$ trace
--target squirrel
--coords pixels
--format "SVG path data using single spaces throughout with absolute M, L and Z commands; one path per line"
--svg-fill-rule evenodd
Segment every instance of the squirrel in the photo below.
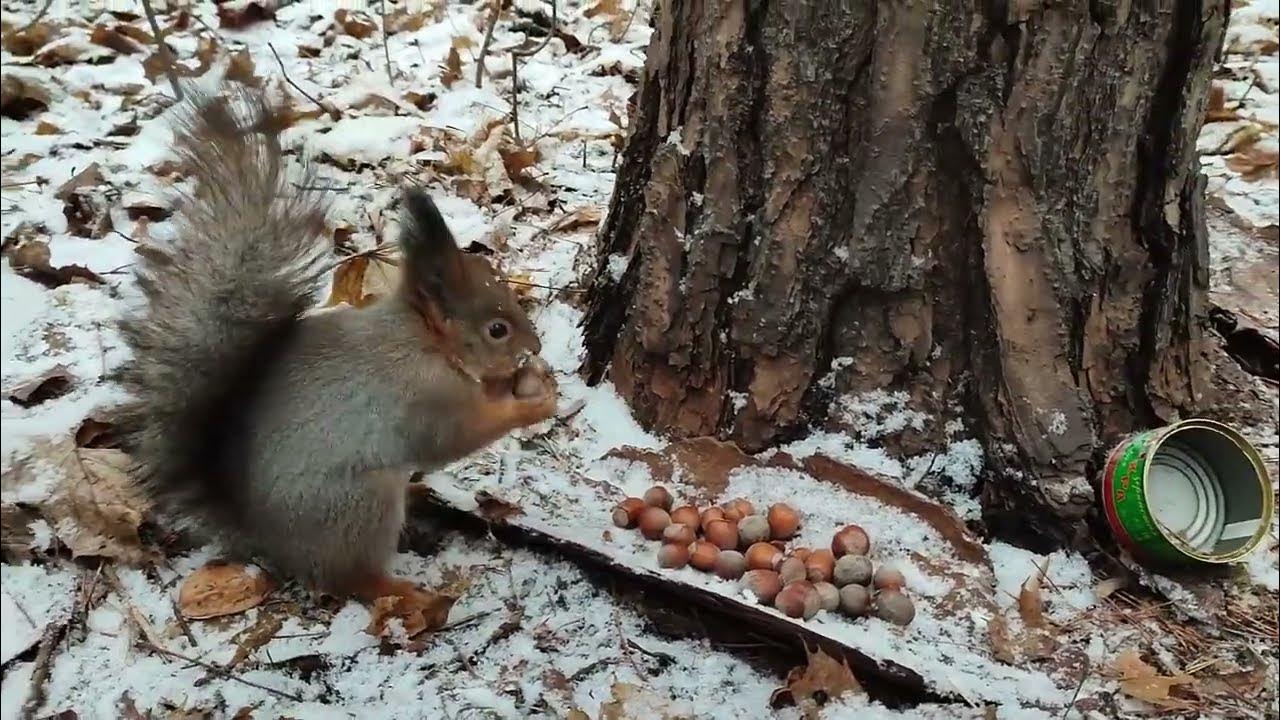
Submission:
M 510 431 L 546 420 L 556 412 L 556 387 L 536 333 L 513 291 L 483 256 L 462 251 L 431 198 L 413 186 L 402 192 L 401 280 L 396 290 L 363 309 L 341 306 L 312 312 L 324 270 L 324 195 L 310 183 L 290 183 L 279 135 L 289 122 L 286 110 L 245 89 L 193 95 L 175 110 L 174 151 L 194 182 L 175 217 L 177 236 L 165 255 L 146 254 L 135 273 L 144 304 L 121 322 L 122 337 L 133 353 L 118 375 L 130 398 L 121 413 L 122 437 L 132 453 L 140 488 L 155 504 L 224 541 L 228 550 L 321 592 L 368 602 L 392 595 L 411 606 L 430 597 L 410 580 L 389 575 L 386 567 L 398 548 L 411 472 L 433 470 L 477 451 Z

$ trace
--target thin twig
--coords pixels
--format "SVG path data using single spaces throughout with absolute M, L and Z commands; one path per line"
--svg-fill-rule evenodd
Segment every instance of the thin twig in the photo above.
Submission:
M 476 66 L 475 86 L 478 90 L 482 87 L 485 67 L 484 60 L 490 46 L 496 25 L 505 0 L 492 0 L 493 4 L 487 26 L 478 57 L 476 59 L 477 68 Z
M 67 629 L 67 623 L 50 623 L 44 629 L 38 648 L 30 681 L 28 696 L 21 709 L 20 717 L 24 720 L 29 720 L 35 717 L 36 712 L 44 702 L 45 696 L 44 687 L 51 671 L 53 653 Z
M 180 660 L 202 668 L 208 672 L 264 691 L 276 696 L 298 702 L 303 702 L 304 698 L 296 694 L 274 688 L 248 680 L 232 672 L 213 664 L 184 655 L 157 645 L 148 641 L 142 640 L 139 644 L 152 651 L 169 657 L 173 659 Z
M 165 40 L 163 31 L 160 27 L 150 0 L 141 0 L 145 15 L 150 26 L 158 47 L 158 52 L 165 67 L 165 73 L 172 87 L 175 97 L 179 101 L 183 100 L 184 95 L 175 70 L 175 61 Z
M 47 0 L 31 21 L 18 32 L 23 33 L 30 29 L 43 19 L 51 7 L 53 0 Z
M 549 42 L 554 35 L 558 19 L 557 10 L 558 6 L 556 0 L 549 0 L 552 7 L 551 26 L 546 35 L 540 44 L 534 48 L 526 51 L 511 50 L 512 54 L 521 57 L 530 57 L 538 53 L 549 44 Z
M 1084 656 L 1084 667 L 1082 670 L 1081 675 L 1074 692 L 1071 700 L 1066 707 L 1062 716 L 1062 720 L 1066 720 L 1071 711 L 1076 703 L 1084 683 L 1090 674 L 1091 666 L 1091 662 L 1089 657 L 1086 653 Z
M 394 87 L 394 77 L 393 68 L 389 52 L 389 39 L 385 4 L 386 0 L 379 0 L 379 9 L 381 18 L 382 30 L 382 40 L 384 57 L 389 84 Z
M 337 111 L 328 107 L 318 99 L 308 93 L 289 77 L 285 68 L 283 61 L 272 44 L 268 42 L 268 47 L 277 61 L 284 79 L 288 84 L 305 98 L 309 100 L 334 120 L 339 118 Z
M 511 114 L 513 135 L 516 143 L 520 145 L 519 117 L 518 106 L 519 102 L 518 93 L 519 86 L 518 69 L 519 55 L 513 51 L 511 54 L 511 67 L 512 71 L 511 86 Z

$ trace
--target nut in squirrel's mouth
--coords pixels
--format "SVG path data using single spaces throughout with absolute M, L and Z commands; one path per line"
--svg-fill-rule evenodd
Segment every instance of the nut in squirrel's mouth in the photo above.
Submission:
M 512 375 L 495 378 L 486 378 L 482 381 L 487 395 L 494 398 L 513 397 L 525 401 L 539 401 L 555 395 L 557 385 L 549 365 L 540 356 L 527 356 Z

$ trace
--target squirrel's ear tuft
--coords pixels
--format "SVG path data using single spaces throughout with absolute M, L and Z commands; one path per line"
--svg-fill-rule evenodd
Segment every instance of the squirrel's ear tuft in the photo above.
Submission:
M 464 272 L 461 253 L 451 232 L 430 196 L 417 187 L 405 190 L 402 199 L 402 218 L 403 230 L 401 236 L 402 255 L 405 263 L 404 273 L 405 287 L 417 305 L 428 303 L 435 306 L 433 311 L 445 316 L 450 314 L 450 302 L 464 281 Z

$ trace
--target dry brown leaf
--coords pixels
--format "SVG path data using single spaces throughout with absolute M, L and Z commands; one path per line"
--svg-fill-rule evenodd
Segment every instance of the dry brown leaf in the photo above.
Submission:
M 55 198 L 66 201 L 76 189 L 96 187 L 105 183 L 98 163 L 91 163 L 61 186 L 55 192 Z
M 393 619 L 399 619 L 407 636 L 411 638 L 423 632 L 438 630 L 447 623 L 449 613 L 465 588 L 465 583 L 458 583 L 439 590 L 420 589 L 419 597 L 410 599 L 393 596 L 380 597 L 374 600 L 371 617 L 366 633 L 385 638 L 390 634 L 390 624 Z
M 847 693 L 862 693 L 863 689 L 846 662 L 831 657 L 821 649 L 810 652 L 806 646 L 807 666 L 793 668 L 788 674 L 786 687 L 776 690 L 771 698 L 771 705 L 776 708 L 788 704 L 795 704 L 808 717 L 816 717 L 823 704 Z
M 55 135 L 60 134 L 64 131 L 60 127 L 50 122 L 41 119 L 37 124 L 35 131 L 35 135 Z
M 559 218 L 550 228 L 550 232 L 567 232 L 584 227 L 594 227 L 598 225 L 601 218 L 600 209 L 594 206 L 584 206 Z
M 1253 143 L 1247 150 L 1230 155 L 1226 159 L 1226 165 L 1231 169 L 1241 174 L 1242 178 L 1249 182 L 1254 182 L 1271 177 L 1277 177 L 1280 166 L 1280 155 L 1275 148 L 1265 148 Z
M 514 181 L 524 177 L 524 171 L 536 164 L 540 158 L 540 153 L 536 147 L 525 148 L 511 147 L 498 150 L 509 179 Z
M 358 39 L 367 39 L 375 33 L 378 27 L 377 23 L 363 12 L 349 10 L 342 8 L 335 11 L 333 19 L 336 25 L 341 29 L 343 33 Z
M 1002 615 L 994 615 L 988 623 L 987 628 L 987 636 L 992 649 L 993 655 L 996 659 L 1007 664 L 1014 664 L 1017 659 L 1017 644 L 1011 639 L 1008 623 Z
M 10 267 L 18 274 L 51 289 L 75 282 L 94 284 L 101 284 L 105 281 L 92 270 L 80 265 L 52 266 L 51 261 L 51 253 L 45 241 L 32 240 L 8 246 L 3 253 L 9 260 Z
M 441 80 L 446 88 L 451 88 L 453 84 L 459 80 L 462 75 L 461 60 L 457 47 L 451 46 L 447 56 L 444 69 L 441 75 Z
M 499 523 L 504 522 L 509 518 L 522 515 L 523 511 L 520 506 L 498 498 L 490 493 L 482 490 L 476 493 L 474 498 L 477 503 L 480 514 L 490 523 Z
M 67 471 L 67 480 L 53 510 L 60 520 L 56 524 L 58 538 L 71 550 L 73 557 L 105 557 L 135 562 L 150 556 L 143 548 L 138 529 L 150 506 L 128 475 L 132 462 L 129 456 L 120 450 L 107 448 L 77 448 L 69 441 L 58 445 L 69 449 L 68 458 L 63 466 Z
M 115 432 L 115 427 L 113 423 L 88 416 L 78 427 L 74 435 L 74 440 L 77 447 L 102 448 L 115 447 L 118 441 Z
M 230 56 L 225 75 L 227 79 L 252 87 L 260 87 L 263 80 L 255 75 L 255 67 L 252 57 L 246 48 Z
M 1039 569 L 1023 583 L 1018 599 L 1019 614 L 1024 624 L 1030 628 L 1043 627 L 1045 623 L 1044 614 L 1044 602 L 1041 587 L 1042 579 L 1047 569 L 1048 560 L 1046 559 L 1044 566 Z
M 273 588 L 270 577 L 259 569 L 240 564 L 218 563 L 203 566 L 185 579 L 180 588 L 178 603 L 182 615 L 189 619 L 206 619 L 240 613 L 259 605 Z
M 599 720 L 681 720 L 688 716 L 676 713 L 671 707 L 671 701 L 658 695 L 647 689 L 630 683 L 616 682 L 611 686 L 611 699 L 601 704 Z
M 370 257 L 366 255 L 354 257 L 338 266 L 334 273 L 330 294 L 325 306 L 332 306 L 343 303 L 359 308 L 368 305 L 377 298 L 364 292 L 365 283 L 365 276 L 370 264 Z
M 1129 650 L 1120 654 L 1114 662 L 1114 669 L 1120 676 L 1120 688 L 1122 692 L 1131 697 L 1156 705 L 1165 705 L 1170 698 L 1170 692 L 1175 686 L 1195 683 L 1195 679 L 1189 675 L 1167 676 L 1160 675 L 1156 669 L 1143 661 L 1137 651 Z
M 129 55 L 143 51 L 142 47 L 137 41 L 121 32 L 119 28 L 129 26 L 121 24 L 111 27 L 103 25 L 98 25 L 94 27 L 90 35 L 90 42 L 100 46 L 108 48 L 122 55 Z
M 428 16 L 423 12 L 411 12 L 406 7 L 391 12 L 386 15 L 386 23 L 388 35 L 400 32 L 413 32 L 419 30 L 427 24 Z
M 217 5 L 217 13 L 220 28 L 239 29 L 266 20 L 274 19 L 277 7 L 277 3 L 273 0 L 234 0 L 230 2 L 225 2 Z
M 55 26 L 45 22 L 37 22 L 17 30 L 4 33 L 0 46 L 5 50 L 16 56 L 31 56 L 41 47 L 49 43 L 61 28 Z
M 30 504 L 54 529 L 57 539 L 70 550 L 73 557 L 93 557 L 112 558 L 131 563 L 150 559 L 153 554 L 142 546 L 138 528 L 150 508 L 148 501 L 136 488 L 129 476 L 130 458 L 119 450 L 103 448 L 78 448 L 70 437 L 64 439 L 37 443 L 29 454 L 15 462 L 1 478 L 6 492 L 32 487 Z M 50 488 L 50 478 L 57 479 Z
M 0 111 L 4 116 L 19 119 L 24 119 L 36 113 L 45 111 L 52 102 L 52 92 L 42 84 L 49 81 L 42 78 L 27 76 L 14 72 L 7 71 L 0 75 Z
M 114 57 L 106 48 L 95 44 L 83 32 L 56 39 L 40 48 L 31 59 L 35 64 L 45 67 L 55 67 L 63 65 L 79 63 L 91 63 L 107 61 Z
M 73 378 L 68 369 L 61 365 L 57 365 L 39 376 L 6 391 L 8 399 L 21 407 L 27 408 L 64 395 L 71 389 Z
M 602 15 L 617 15 L 620 11 L 620 0 L 599 0 L 595 4 L 583 11 L 583 15 L 588 18 L 593 18 Z

